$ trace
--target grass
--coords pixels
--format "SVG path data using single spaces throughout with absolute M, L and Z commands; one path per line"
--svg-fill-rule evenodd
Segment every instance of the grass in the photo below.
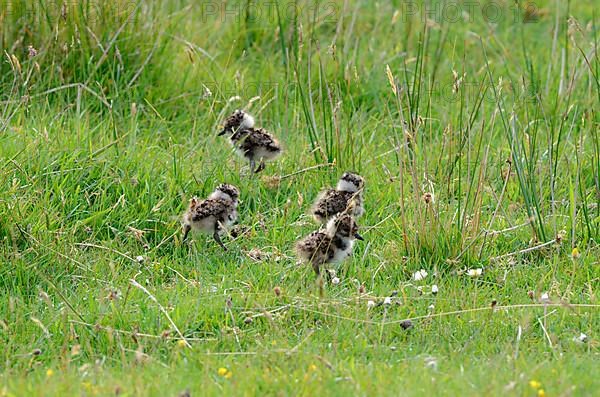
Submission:
M 175 0 L 156 2 L 70 3 L 14 2 L 0 14 L 0 42 L 4 57 L 0 67 L 0 395 L 176 395 L 188 389 L 193 394 L 342 394 L 593 395 L 598 389 L 600 171 L 599 129 L 600 73 L 597 24 L 593 5 L 582 2 L 492 3 L 499 14 L 486 20 L 477 6 L 456 20 L 448 3 L 427 2 L 438 14 L 428 14 L 423 2 L 394 4 L 351 1 L 340 3 L 287 2 L 265 5 L 243 2 L 186 4 Z M 298 266 L 291 250 L 296 239 L 317 228 L 305 213 L 321 187 L 332 185 L 346 169 L 354 169 L 367 179 L 366 215 L 359 220 L 366 238 L 340 270 L 341 284 L 328 286 L 320 297 L 310 267 Z M 191 244 L 182 244 L 179 219 L 191 195 L 206 196 L 217 184 L 225 181 L 241 187 L 240 236 L 224 238 L 230 250 L 224 253 L 209 237 L 197 236 Z M 244 162 L 232 156 L 225 140 L 216 136 L 219 124 L 234 108 L 247 108 L 284 143 L 287 152 L 258 178 L 247 177 Z M 392 304 L 368 308 L 368 301 L 380 303 L 392 295 Z M 422 282 L 411 278 L 421 268 L 429 274 Z M 483 269 L 481 277 L 468 277 L 468 269 Z M 400 324 L 409 318 L 413 326 L 406 331 Z

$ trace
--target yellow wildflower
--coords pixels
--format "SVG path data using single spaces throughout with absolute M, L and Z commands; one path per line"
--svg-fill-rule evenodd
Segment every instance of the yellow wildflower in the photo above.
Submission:
M 546 395 L 545 391 L 543 390 L 545 389 L 539 389 L 537 394 L 538 396 L 539 397 L 545 397 Z
M 233 372 L 229 371 L 224 375 L 225 379 L 231 379 L 233 374 L 231 373 Z
M 540 389 L 541 387 L 541 383 L 535 380 L 531 380 L 530 382 L 529 380 L 529 385 L 534 389 Z
M 49 378 L 53 376 L 54 375 L 54 371 L 51 369 L 47 369 L 46 373 L 46 377 Z
M 220 367 L 217 372 L 218 375 L 221 376 L 226 376 L 229 371 L 227 371 L 229 370 L 223 367 Z
M 572 254 L 572 258 L 574 259 L 578 259 L 580 257 L 580 253 L 578 248 L 576 246 L 574 249 L 573 247 Z
M 317 370 L 317 366 L 314 364 L 310 364 L 308 368 L 309 372 L 312 372 Z
M 182 348 L 186 346 L 186 341 L 182 339 L 178 340 L 177 343 L 178 347 Z

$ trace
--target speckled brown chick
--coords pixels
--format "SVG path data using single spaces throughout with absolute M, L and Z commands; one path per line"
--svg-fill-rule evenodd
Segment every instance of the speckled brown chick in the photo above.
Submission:
M 184 242 L 191 230 L 214 235 L 213 236 L 216 242 L 225 250 L 227 249 L 220 239 L 220 234 L 227 230 L 238 218 L 237 207 L 240 193 L 237 187 L 229 184 L 221 184 L 217 188 L 206 200 L 200 200 L 195 197 L 191 199 L 189 207 L 183 218 Z
M 342 213 L 347 213 L 355 217 L 360 217 L 364 212 L 363 201 L 363 192 L 365 183 L 364 178 L 355 173 L 347 172 L 341 176 L 335 189 L 326 189 L 320 193 L 312 207 L 311 212 L 313 216 L 318 222 L 325 223 L 330 219 L 335 216 Z
M 322 266 L 326 264 L 334 264 L 339 263 L 351 255 L 355 239 L 363 240 L 362 236 L 358 233 L 358 226 L 352 217 L 347 214 L 343 214 L 328 221 L 326 230 L 315 231 L 302 239 L 296 244 L 296 252 L 299 259 L 303 262 L 311 264 L 316 274 L 320 275 Z
M 265 169 L 265 160 L 273 160 L 281 154 L 282 150 L 281 146 L 277 140 L 268 132 L 262 128 L 254 128 L 254 120 L 252 116 L 242 110 L 237 110 L 225 120 L 224 126 L 219 135 L 230 134 L 230 141 L 239 156 L 248 160 L 251 171 L 257 173 Z M 255 166 L 258 161 L 258 167 Z

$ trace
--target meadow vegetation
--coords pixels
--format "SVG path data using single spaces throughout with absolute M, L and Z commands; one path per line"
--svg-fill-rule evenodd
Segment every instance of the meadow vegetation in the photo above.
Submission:
M 437 394 L 550 396 L 595 395 L 600 387 L 599 315 L 600 261 L 600 62 L 597 6 L 585 1 L 486 2 L 394 1 L 184 1 L 11 1 L 0 6 L 0 396 L 45 395 L 180 395 L 254 394 L 301 395 L 432 395 Z M 306 213 L 321 188 L 333 185 L 345 170 L 354 170 L 366 178 L 365 215 L 359 219 L 365 241 L 357 244 L 353 256 L 338 270 L 339 285 L 327 284 L 321 297 L 311 267 L 298 265 L 292 249 L 296 240 L 318 227 Z M 241 187 L 240 224 L 225 238 L 226 253 L 206 235 L 181 243 L 181 217 L 191 196 L 205 197 L 222 181 Z M 255 178 L 217 132 L 225 116 L 242 107 L 281 140 L 286 153 Z

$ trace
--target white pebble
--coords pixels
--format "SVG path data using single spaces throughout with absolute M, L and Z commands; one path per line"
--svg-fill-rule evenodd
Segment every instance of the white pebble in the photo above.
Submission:
M 334 277 L 331 281 L 332 284 L 336 285 L 340 283 L 340 279 L 338 277 Z

